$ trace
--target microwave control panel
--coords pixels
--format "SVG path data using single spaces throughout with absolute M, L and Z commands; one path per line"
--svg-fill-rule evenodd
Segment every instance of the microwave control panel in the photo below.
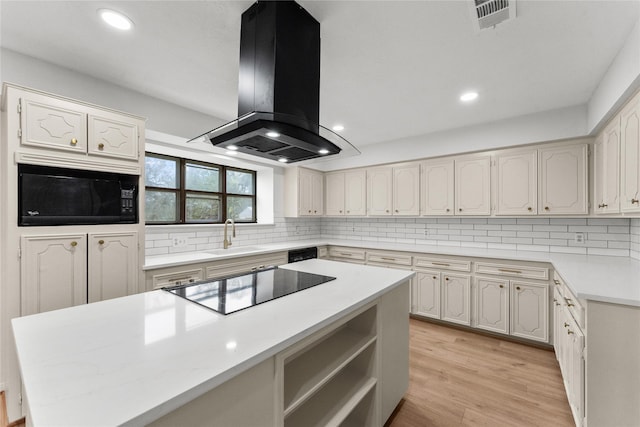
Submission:
M 135 189 L 121 189 L 121 214 L 134 214 L 135 194 Z

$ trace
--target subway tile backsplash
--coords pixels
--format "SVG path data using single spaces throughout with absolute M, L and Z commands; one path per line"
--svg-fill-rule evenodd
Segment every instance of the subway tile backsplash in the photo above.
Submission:
M 373 241 L 422 245 L 457 246 L 599 255 L 622 256 L 640 259 L 640 218 L 491 218 L 277 218 L 274 225 L 238 225 L 235 246 L 243 246 L 306 239 L 332 238 L 344 240 Z M 146 255 L 159 255 L 222 248 L 223 230 L 222 226 L 190 228 L 185 232 L 180 232 L 178 227 L 158 227 L 148 226 L 146 230 Z M 582 241 L 576 240 L 576 233 L 582 234 Z

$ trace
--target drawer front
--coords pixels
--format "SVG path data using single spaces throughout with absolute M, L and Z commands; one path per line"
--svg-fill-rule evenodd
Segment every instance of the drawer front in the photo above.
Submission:
M 383 264 L 387 265 L 410 266 L 412 265 L 412 258 L 410 255 L 398 254 L 393 254 L 377 252 L 367 252 L 367 262 L 370 264 Z
M 328 250 L 326 246 L 321 246 L 323 247 L 318 247 L 318 258 L 326 258 L 328 255 Z
M 328 251 L 330 258 L 339 258 L 348 259 L 356 261 L 365 261 L 366 250 L 362 249 L 355 248 L 335 247 L 329 247 Z
M 476 262 L 475 265 L 475 272 L 479 274 L 485 274 L 523 278 L 541 280 L 549 280 L 549 268 L 517 265 Z
M 443 269 L 456 271 L 469 272 L 471 271 L 471 261 L 452 259 L 431 258 L 429 257 L 416 256 L 414 259 L 414 266 L 419 268 L 436 269 L 442 270 Z
M 265 256 L 260 256 L 228 260 L 206 267 L 206 276 L 208 279 L 228 276 L 247 272 L 260 270 L 271 267 L 285 264 L 289 261 L 286 253 L 282 253 L 280 254 L 272 254 Z
M 157 289 L 169 286 L 177 286 L 195 282 L 203 279 L 203 271 L 201 267 L 197 269 L 193 269 L 170 273 L 153 275 L 152 281 L 153 289 Z
M 559 288 L 562 299 L 561 303 L 566 306 L 574 319 L 581 329 L 585 327 L 585 310 L 582 304 L 569 288 L 559 275 L 554 271 L 554 287 Z

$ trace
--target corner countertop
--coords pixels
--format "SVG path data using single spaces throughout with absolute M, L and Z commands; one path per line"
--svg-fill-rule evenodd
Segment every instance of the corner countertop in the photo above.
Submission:
M 141 426 L 161 417 L 283 350 L 355 310 L 366 305 L 412 277 L 413 272 L 314 259 L 279 267 L 312 273 L 336 276 L 335 280 L 225 316 L 164 291 L 160 290 L 13 319 L 12 323 L 31 424 L 37 427 L 52 425 L 79 426 L 112 425 Z
M 198 252 L 152 256 L 146 258 L 145 270 L 188 264 L 198 262 L 206 262 L 289 250 L 313 246 L 321 246 L 330 245 L 368 249 L 459 256 L 513 260 L 550 263 L 577 297 L 581 299 L 640 307 L 640 261 L 626 257 L 581 255 L 546 252 L 520 251 L 478 248 L 425 245 L 415 245 L 353 240 L 319 239 L 275 243 L 271 244 L 262 244 L 244 252 L 241 247 L 234 247 L 233 252 L 223 255 L 215 255 L 204 252 Z

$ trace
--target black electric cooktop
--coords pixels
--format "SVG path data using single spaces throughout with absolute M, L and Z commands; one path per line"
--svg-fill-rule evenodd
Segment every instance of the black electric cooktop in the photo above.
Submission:
M 336 279 L 333 277 L 273 267 L 269 269 L 252 272 L 220 279 L 201 281 L 185 285 L 163 288 L 165 290 L 188 300 L 199 304 L 225 315 L 300 291 Z

